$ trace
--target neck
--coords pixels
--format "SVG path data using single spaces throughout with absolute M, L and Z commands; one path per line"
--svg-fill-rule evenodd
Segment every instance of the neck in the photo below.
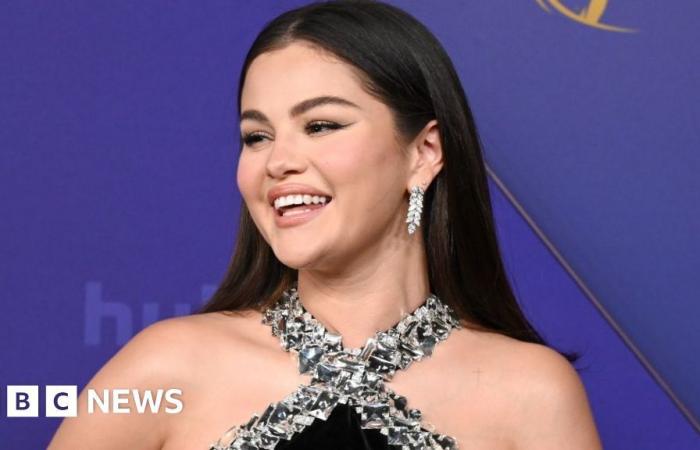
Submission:
M 308 269 L 300 269 L 298 273 L 298 292 L 300 302 L 328 331 L 342 336 L 344 348 L 358 348 L 363 346 L 369 338 L 379 331 L 387 330 L 424 303 L 430 292 L 428 277 L 426 256 L 422 245 L 413 243 L 402 251 L 383 253 L 382 257 L 365 257 L 349 263 L 346 260 L 342 270 L 333 272 Z

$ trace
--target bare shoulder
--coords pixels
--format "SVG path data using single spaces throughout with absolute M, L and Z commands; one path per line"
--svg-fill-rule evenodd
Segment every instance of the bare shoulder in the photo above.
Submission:
M 228 345 L 239 342 L 243 344 L 248 341 L 255 340 L 257 336 L 261 336 L 264 328 L 260 326 L 262 316 L 259 312 L 249 310 L 231 312 L 231 311 L 196 314 L 171 318 L 159 321 L 149 326 L 140 333 L 144 335 L 144 339 L 150 340 L 154 343 L 178 342 L 196 353 L 202 348 L 203 340 L 208 344 L 223 344 Z
M 248 356 L 260 353 L 261 349 L 275 342 L 266 328 L 261 325 L 262 316 L 258 311 L 217 312 L 189 315 L 162 320 L 151 325 L 143 330 L 129 343 L 136 358 L 141 354 L 141 360 L 148 355 L 152 358 L 150 372 L 156 374 L 162 383 L 170 383 L 190 385 L 201 380 L 204 373 L 211 380 L 209 373 L 217 373 L 224 363 L 222 359 L 230 355 L 229 364 L 246 365 Z
M 249 333 L 257 328 L 252 325 L 258 318 L 253 312 L 227 316 L 221 313 L 199 314 L 165 319 L 149 325 L 134 336 L 98 370 L 82 390 L 78 398 L 78 416 L 64 419 L 55 433 L 49 446 L 50 450 L 81 448 L 119 449 L 126 448 L 160 449 L 169 432 L 169 420 L 172 415 L 165 412 L 163 407 L 143 413 L 136 413 L 138 407 L 133 395 L 128 397 L 128 403 L 121 404 L 134 414 L 119 414 L 97 410 L 88 413 L 88 392 L 113 392 L 118 389 L 127 389 L 131 392 L 138 391 L 141 396 L 147 392 L 155 393 L 174 387 L 185 390 L 193 386 L 201 377 L 202 372 L 214 366 L 217 349 L 222 347 L 235 348 L 246 339 L 255 339 Z
M 465 328 L 454 330 L 451 337 L 437 348 L 433 368 L 429 373 L 419 373 L 421 380 L 430 379 L 432 384 L 442 386 L 430 395 L 442 406 L 433 412 L 434 419 L 465 446 L 472 448 L 485 448 L 517 450 L 580 449 L 593 450 L 601 448 L 583 385 L 575 369 L 567 359 L 555 350 L 544 345 L 526 342 L 492 331 Z M 423 399 L 423 404 L 430 408 L 430 402 Z
M 487 331 L 459 330 L 454 333 L 458 336 L 453 345 L 453 353 L 462 355 L 461 359 L 466 361 L 470 364 L 475 363 L 499 374 L 499 378 L 508 383 L 507 387 L 519 392 L 536 392 L 551 391 L 555 389 L 571 391 L 582 388 L 582 384 L 574 367 L 565 357 L 555 350 L 545 345 L 522 341 L 499 333 Z
M 162 383 L 183 381 L 191 378 L 192 373 L 211 362 L 211 356 L 219 347 L 235 348 L 254 338 L 259 319 L 254 311 L 236 312 L 237 313 L 221 312 L 189 315 L 164 319 L 149 325 L 134 336 L 103 368 L 113 374 L 130 373 L 136 376 L 149 377 Z
M 576 450 L 593 450 L 602 448 L 584 386 L 575 368 L 563 355 L 551 348 L 541 344 L 525 342 L 504 336 L 489 336 L 493 342 L 494 355 L 500 355 L 494 362 L 502 365 L 505 381 L 511 394 L 512 422 L 511 430 L 515 449 L 520 450 L 536 449 L 543 450 L 565 448 Z

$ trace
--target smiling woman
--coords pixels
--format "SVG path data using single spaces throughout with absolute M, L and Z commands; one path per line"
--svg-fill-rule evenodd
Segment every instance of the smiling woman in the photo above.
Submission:
M 239 84 L 240 150 L 236 182 L 243 198 L 236 249 L 223 282 L 199 314 L 161 321 L 144 330 L 98 373 L 87 387 L 109 386 L 127 377 L 137 386 L 176 383 L 182 386 L 184 409 L 178 416 L 65 421 L 50 448 L 279 449 L 339 448 L 354 449 L 600 449 L 600 443 L 582 384 L 571 364 L 577 356 L 550 349 L 524 316 L 507 281 L 496 238 L 484 164 L 474 120 L 454 67 L 440 43 L 420 22 L 396 7 L 374 1 L 337 1 L 312 4 L 286 12 L 269 23 L 257 37 L 244 62 Z M 146 356 L 150 364 L 144 369 L 135 363 Z

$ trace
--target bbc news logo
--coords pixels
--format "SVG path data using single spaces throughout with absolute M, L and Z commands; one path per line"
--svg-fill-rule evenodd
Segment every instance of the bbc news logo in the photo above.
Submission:
M 143 414 L 147 412 L 156 413 L 163 411 L 168 414 L 176 414 L 182 411 L 183 405 L 182 400 L 176 396 L 182 396 L 182 390 L 177 388 L 148 390 L 119 388 L 101 390 L 87 389 L 87 413 L 92 414 L 99 410 L 103 413 L 124 414 Z M 6 417 L 39 417 L 39 408 L 40 404 L 39 385 L 8 385 L 6 390 L 7 408 Z M 77 385 L 46 385 L 44 391 L 45 417 L 76 417 L 78 394 Z M 133 408 L 129 405 L 130 399 L 133 403 Z

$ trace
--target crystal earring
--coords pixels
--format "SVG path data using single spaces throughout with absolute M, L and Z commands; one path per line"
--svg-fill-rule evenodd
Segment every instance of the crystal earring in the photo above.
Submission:
M 422 211 L 424 190 L 418 185 L 414 185 L 410 191 L 409 206 L 406 221 L 408 225 L 408 231 L 409 235 L 413 234 L 420 225 L 421 215 Z

